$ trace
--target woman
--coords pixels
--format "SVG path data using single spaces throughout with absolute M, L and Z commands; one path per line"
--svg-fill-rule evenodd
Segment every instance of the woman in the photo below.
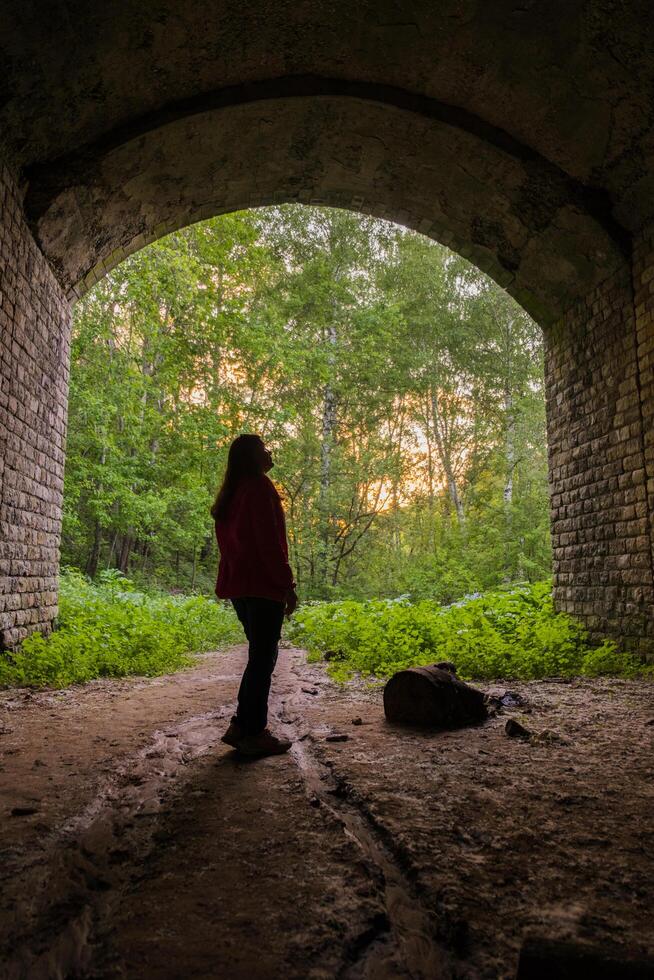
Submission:
M 277 660 L 278 646 L 284 614 L 289 617 L 298 605 L 293 575 L 289 565 L 284 514 L 279 494 L 266 474 L 273 466 L 272 456 L 258 435 L 246 434 L 236 438 L 230 446 L 226 473 L 212 508 L 220 556 L 216 593 L 219 598 L 230 599 L 242 624 L 249 644 L 248 661 L 239 689 L 237 711 L 221 740 L 248 755 L 269 755 L 286 752 L 292 743 L 275 736 L 266 728 L 268 698 L 272 674 Z

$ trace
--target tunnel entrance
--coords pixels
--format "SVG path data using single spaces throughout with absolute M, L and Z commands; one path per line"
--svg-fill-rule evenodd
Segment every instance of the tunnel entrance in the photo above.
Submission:
M 7 97 L 3 105 L 2 252 L 2 512 L 0 619 L 4 645 L 11 649 L 33 630 L 47 631 L 56 613 L 70 334 L 70 305 L 128 255 L 166 233 L 208 216 L 282 202 L 325 204 L 391 219 L 450 246 L 504 286 L 545 331 L 553 565 L 557 607 L 576 615 L 598 639 L 606 635 L 645 655 L 651 650 L 654 594 L 652 531 L 652 340 L 650 280 L 652 262 L 651 109 L 645 95 L 653 70 L 642 29 L 651 14 L 636 3 L 622 4 L 607 41 L 605 5 L 585 2 L 548 15 L 536 6 L 438 7 L 417 2 L 400 16 L 368 7 L 333 9 L 326 24 L 318 4 L 310 11 L 279 10 L 265 24 L 250 9 L 224 11 L 194 0 L 181 11 L 164 2 L 152 22 L 132 3 L 51 23 L 47 37 L 40 33 L 40 18 L 17 11 L 6 31 Z M 75 67 L 61 53 L 76 50 Z
M 266 205 L 323 204 L 392 220 L 446 245 L 492 276 L 539 324 L 544 336 L 550 513 L 555 605 L 578 619 L 598 642 L 606 638 L 648 660 L 654 656 L 654 213 L 653 9 L 639 0 L 562 0 L 553 4 L 385 2 L 243 5 L 167 0 L 56 8 L 44 19 L 42 4 L 12 0 L 5 9 L 0 125 L 0 648 L 13 652 L 27 636 L 49 633 L 57 613 L 73 302 L 144 245 L 200 219 Z M 584 679 L 566 686 L 538 682 L 523 693 L 532 709 L 533 741 L 507 739 L 501 716 L 476 733 L 407 741 L 384 729 L 372 691 L 361 689 L 358 720 L 330 682 L 290 655 L 274 709 L 302 747 L 295 757 L 239 769 L 209 744 L 243 651 L 218 664 L 208 659 L 169 688 L 163 681 L 104 681 L 62 694 L 2 692 L 2 789 L 6 879 L 1 890 L 12 973 L 114 973 L 118 962 L 179 975 L 190 964 L 200 975 L 227 961 L 238 975 L 322 976 L 421 975 L 443 951 L 442 972 L 513 976 L 521 941 L 533 929 L 565 941 L 608 943 L 618 970 L 652 971 L 638 956 L 651 952 L 651 874 L 647 865 L 649 688 L 643 682 Z
M 240 431 L 258 431 L 275 453 L 273 476 L 286 501 L 292 565 L 302 598 L 431 598 L 445 603 L 504 584 L 549 578 L 551 574 L 541 332 L 524 311 L 488 278 L 454 253 L 391 223 L 338 210 L 294 205 L 238 213 L 191 227 L 143 251 L 110 275 L 79 304 L 75 314 L 61 562 L 91 575 L 108 568 L 170 588 L 213 592 L 217 557 L 208 510 L 225 465 L 227 446 Z

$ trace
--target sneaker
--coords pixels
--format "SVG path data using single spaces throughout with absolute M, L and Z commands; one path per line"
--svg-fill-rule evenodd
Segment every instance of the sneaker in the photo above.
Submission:
M 245 734 L 240 724 L 233 718 L 230 723 L 228 728 L 221 738 L 221 741 L 235 748 L 238 748 L 241 741 L 244 738 Z
M 286 752 L 291 747 L 292 741 L 273 735 L 267 727 L 264 731 L 257 735 L 246 735 L 239 742 L 237 746 L 238 750 L 243 754 L 249 756 L 262 756 L 282 754 Z

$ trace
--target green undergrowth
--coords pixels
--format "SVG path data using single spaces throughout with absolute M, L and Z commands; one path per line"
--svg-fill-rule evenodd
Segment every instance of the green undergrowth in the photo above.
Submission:
M 177 670 L 192 663 L 191 654 L 242 641 L 242 630 L 232 609 L 205 596 L 174 596 L 164 593 L 139 591 L 130 580 L 113 571 L 103 574 L 98 583 L 93 583 L 77 571 L 67 570 L 62 573 L 60 585 L 59 614 L 55 629 L 47 638 L 38 633 L 28 637 L 16 652 L 0 654 L 0 685 L 63 686 L 96 678 L 135 675 L 153 676 Z
M 620 652 L 611 641 L 592 646 L 583 627 L 569 616 L 554 612 L 550 582 L 539 583 L 495 591 L 445 607 L 430 599 L 413 603 L 407 599 L 332 602 L 306 605 L 297 612 L 289 634 L 294 643 L 308 649 L 311 660 L 327 659 L 331 676 L 344 681 L 356 673 L 385 677 L 400 669 L 443 660 L 453 661 L 463 679 L 532 679 L 556 676 L 636 676 L 654 671 L 633 656 Z
M 554 612 L 549 582 L 490 592 L 445 607 L 432 600 L 412 602 L 406 597 L 390 600 L 320 602 L 301 606 L 284 632 L 293 643 L 308 649 L 311 660 L 326 659 L 331 676 L 342 681 L 356 674 L 384 678 L 403 668 L 443 660 L 453 661 L 464 679 L 531 679 L 549 677 L 654 675 L 654 670 L 609 642 L 592 646 L 583 627 L 569 616 Z M 0 685 L 63 686 L 96 678 L 135 675 L 152 676 L 171 672 L 192 664 L 192 654 L 243 641 L 241 626 L 230 606 L 201 595 L 188 596 L 141 590 L 117 572 L 107 572 L 94 584 L 76 570 L 66 570 L 61 575 L 60 608 L 55 630 L 47 638 L 37 633 L 27 638 L 16 652 L 0 654 Z

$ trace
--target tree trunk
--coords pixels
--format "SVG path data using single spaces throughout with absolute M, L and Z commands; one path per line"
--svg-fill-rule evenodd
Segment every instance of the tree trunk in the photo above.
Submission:
M 400 551 L 399 509 L 399 495 L 397 477 L 394 474 L 393 478 L 392 491 L 391 518 L 392 522 L 391 527 L 391 547 L 397 559 Z
M 435 552 L 436 548 L 435 521 L 435 500 L 434 477 L 434 464 L 431 434 L 431 427 L 428 422 L 429 412 L 427 409 L 425 416 L 424 434 L 427 446 L 427 467 L 428 489 L 428 536 L 429 548 L 431 552 Z
M 504 536 L 504 581 L 507 583 L 511 581 L 512 574 L 510 552 L 510 546 L 513 532 L 512 521 L 513 488 L 515 464 L 515 416 L 513 410 L 513 395 L 507 384 L 504 394 L 505 428 L 506 476 L 503 492 L 504 518 L 505 523 Z
M 439 457 L 446 478 L 449 496 L 456 513 L 459 526 L 464 529 L 465 523 L 465 517 L 463 505 L 459 492 L 451 461 L 450 452 L 443 434 L 443 427 L 438 402 L 437 392 L 432 388 L 430 396 L 431 400 L 431 409 L 433 429 Z
M 506 389 L 504 396 L 504 406 L 506 422 L 505 435 L 506 469 L 506 479 L 503 494 L 504 503 L 507 510 L 511 507 L 513 499 L 513 487 L 515 463 L 515 419 L 513 411 L 513 399 L 511 389 Z
M 86 573 L 93 579 L 97 573 L 97 568 L 99 560 L 102 538 L 102 529 L 99 519 L 96 518 L 94 529 L 94 537 L 91 551 L 86 566 Z M 105 467 L 106 461 L 106 447 L 103 446 L 100 458 L 100 465 Z M 96 493 L 100 493 L 104 487 L 101 482 L 97 488 Z
M 86 574 L 92 578 L 96 577 L 102 540 L 102 529 L 99 520 L 96 519 L 94 527 L 94 537 L 90 553 L 85 568 Z
M 133 540 L 131 534 L 127 533 L 123 537 L 117 568 L 126 575 L 129 568 L 129 563 Z
M 330 518 L 330 495 L 333 445 L 337 416 L 337 401 L 331 378 L 324 387 L 321 438 L 321 452 L 319 506 L 321 529 L 320 533 L 323 552 L 323 581 L 326 581 L 329 558 Z M 328 330 L 327 339 L 329 345 L 328 362 L 330 377 L 335 367 L 337 334 L 335 325 L 331 325 Z
M 112 561 L 113 563 L 118 542 L 119 532 L 115 531 L 113 535 L 107 561 L 106 567 L 108 568 L 112 567 Z

